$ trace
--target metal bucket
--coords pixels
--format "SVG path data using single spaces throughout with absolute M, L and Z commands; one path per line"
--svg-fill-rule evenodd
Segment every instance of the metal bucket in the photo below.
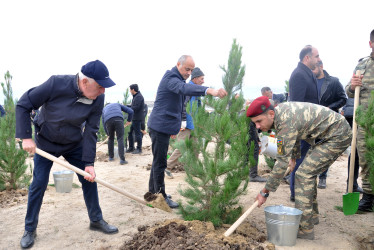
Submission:
M 261 148 L 260 150 L 261 154 L 268 156 L 275 159 L 277 155 L 277 139 L 272 137 L 264 136 L 262 136 L 260 140 L 261 140 Z
M 56 190 L 56 192 L 63 193 L 67 193 L 71 192 L 72 188 L 73 179 L 74 175 L 74 172 L 70 170 L 63 170 L 61 171 L 53 172 L 54 182 Z
M 276 245 L 281 246 L 293 246 L 296 244 L 296 240 L 300 222 L 301 216 L 303 212 L 299 209 L 288 207 L 281 205 L 275 205 L 273 206 L 268 206 L 264 208 L 265 214 L 267 231 L 268 241 Z

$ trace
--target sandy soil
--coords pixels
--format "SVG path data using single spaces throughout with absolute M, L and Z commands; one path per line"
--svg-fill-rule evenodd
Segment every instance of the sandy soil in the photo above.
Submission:
M 119 228 L 119 233 L 114 235 L 107 235 L 89 230 L 89 221 L 80 188 L 75 188 L 69 193 L 57 193 L 54 186 L 49 186 L 45 194 L 40 214 L 36 240 L 34 245 L 34 249 L 119 249 L 138 232 L 138 227 L 147 225 L 151 226 L 157 223 L 161 223 L 167 219 L 176 219 L 181 218 L 174 209 L 172 213 L 145 206 L 103 186 L 99 186 L 99 197 L 105 220 Z M 373 249 L 374 229 L 374 213 L 369 213 L 344 216 L 342 212 L 335 210 L 333 206 L 342 206 L 342 196 L 345 192 L 347 172 L 347 156 L 343 155 L 331 166 L 327 182 L 327 189 L 318 191 L 318 197 L 320 213 L 320 224 L 315 227 L 316 239 L 313 241 L 298 239 L 294 247 L 284 247 L 276 246 L 276 249 Z M 147 190 L 149 174 L 149 166 L 152 160 L 152 155 L 150 149 L 150 138 L 146 136 L 143 143 L 143 155 L 126 154 L 127 165 L 119 165 L 119 160 L 107 163 L 105 155 L 107 148 L 105 144 L 98 149 L 98 155 L 102 158 L 95 164 L 96 172 L 98 177 L 135 195 L 142 198 Z M 22 192 L 9 194 L 0 194 L 1 203 L 0 216 L 0 249 L 14 249 L 19 248 L 19 242 L 24 230 L 24 221 L 27 205 L 27 196 L 23 196 Z M 276 193 L 272 193 L 265 205 L 279 205 L 294 206 L 289 200 L 289 185 L 282 183 Z M 174 173 L 174 179 L 165 178 L 167 193 L 172 195 L 174 200 L 182 199 L 176 188 L 185 186 L 184 172 Z M 263 207 L 255 209 L 248 217 L 246 221 L 266 233 L 266 227 Z M 241 202 L 246 209 L 252 205 L 255 196 L 264 185 L 263 183 L 249 183 L 248 194 L 242 198 Z M 50 177 L 50 184 L 54 184 L 52 172 L 64 169 L 63 167 L 55 164 L 52 169 Z M 267 169 L 261 155 L 260 172 L 264 173 Z M 78 178 L 74 175 L 74 183 L 80 186 Z

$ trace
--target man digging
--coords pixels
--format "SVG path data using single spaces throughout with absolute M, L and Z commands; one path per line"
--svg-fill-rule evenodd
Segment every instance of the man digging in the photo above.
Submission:
M 300 223 L 299 231 L 297 237 L 300 238 L 314 240 L 314 225 L 319 223 L 318 214 L 317 191 L 316 179 L 318 175 L 325 171 L 346 149 L 350 145 L 352 135 L 350 126 L 344 117 L 328 108 L 315 104 L 298 102 L 280 103 L 275 109 L 265 95 L 254 100 L 249 107 L 247 111 L 247 116 L 256 124 L 256 128 L 264 131 L 275 130 L 277 134 L 277 160 L 265 186 L 256 197 L 259 203 L 258 207 L 265 203 L 269 193 L 276 191 L 289 165 L 292 171 L 295 166 L 296 159 L 300 157 L 300 140 L 306 140 L 311 146 L 304 160 L 296 173 L 295 180 L 295 207 L 303 211 Z

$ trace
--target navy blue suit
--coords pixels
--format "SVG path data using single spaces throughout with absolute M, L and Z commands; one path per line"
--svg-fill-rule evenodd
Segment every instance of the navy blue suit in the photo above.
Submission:
M 164 197 L 166 197 L 164 180 L 164 172 L 167 166 L 167 151 L 168 151 L 170 135 L 175 135 L 179 132 L 181 125 L 183 107 L 185 96 L 200 96 L 205 95 L 207 87 L 205 87 L 193 84 L 186 84 L 185 80 L 179 72 L 176 66 L 167 71 L 163 77 L 159 85 L 156 98 L 153 109 L 149 117 L 148 126 L 152 143 L 153 162 L 149 182 L 149 192 L 154 193 L 162 193 Z
M 311 102 L 309 103 L 319 104 L 319 100 L 317 86 L 317 80 L 310 68 L 303 64 L 304 63 L 299 62 L 297 67 L 292 73 L 289 82 L 289 100 L 297 102 Z M 301 158 L 297 159 L 294 171 L 291 173 L 290 184 L 291 197 L 295 196 L 294 192 L 294 188 L 295 174 L 298 168 L 303 161 L 310 147 L 310 145 L 305 141 L 301 141 Z

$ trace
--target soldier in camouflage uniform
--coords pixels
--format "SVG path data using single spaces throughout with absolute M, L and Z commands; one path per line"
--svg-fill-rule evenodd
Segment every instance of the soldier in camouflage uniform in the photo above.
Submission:
M 371 93 L 374 89 L 374 30 L 371 31 L 369 44 L 372 49 L 372 52 L 370 56 L 365 58 L 360 59 L 358 64 L 355 69 L 354 73 L 355 75 L 356 70 L 361 70 L 361 76 L 357 76 L 353 75 L 351 82 L 347 84 L 346 88 L 346 92 L 349 97 L 354 98 L 355 86 L 361 86 L 359 102 L 362 107 L 364 112 L 367 108 L 371 95 Z M 372 212 L 374 204 L 374 193 L 369 181 L 369 174 L 370 166 L 369 166 L 365 156 L 366 151 L 365 134 L 365 130 L 359 125 L 357 135 L 357 150 L 359 158 L 359 163 L 361 168 L 362 168 L 361 172 L 362 182 L 363 196 L 359 204 L 359 210 L 364 211 Z
M 314 239 L 314 225 L 318 223 L 317 184 L 316 180 L 317 176 L 323 172 L 344 152 L 351 142 L 352 135 L 350 126 L 344 117 L 328 108 L 316 104 L 301 102 L 296 102 L 282 103 L 274 108 L 266 97 L 262 96 L 254 100 L 247 110 L 247 115 L 255 123 L 257 128 L 266 131 L 273 129 L 277 132 L 277 146 L 278 154 L 276 163 L 268 179 L 264 189 L 256 196 L 260 206 L 264 203 L 270 192 L 276 191 L 289 165 L 292 171 L 296 163 L 296 159 L 300 157 L 300 140 L 306 140 L 311 146 L 304 160 L 296 173 L 295 180 L 295 207 L 303 211 L 300 223 L 300 227 L 298 237 L 306 239 Z

